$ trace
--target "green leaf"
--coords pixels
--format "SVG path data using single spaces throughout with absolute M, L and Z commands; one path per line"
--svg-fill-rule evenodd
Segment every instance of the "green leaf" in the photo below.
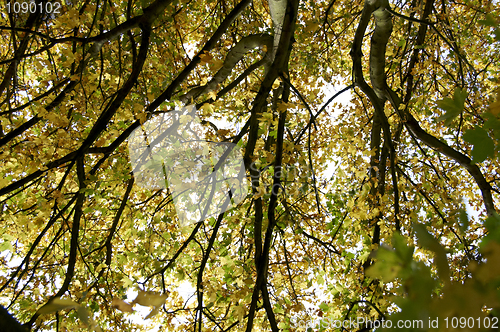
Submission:
M 445 249 L 439 242 L 436 238 L 429 233 L 424 225 L 420 224 L 413 224 L 413 228 L 417 236 L 419 245 L 429 250 L 434 252 L 436 256 L 434 261 L 435 261 L 438 270 L 439 276 L 442 280 L 448 280 L 450 275 L 449 267 Z
M 470 129 L 465 132 L 463 136 L 464 140 L 473 145 L 472 156 L 473 163 L 479 163 L 483 161 L 488 157 L 494 155 L 494 142 L 489 136 L 486 130 L 477 126 L 473 129 Z
M 454 100 L 456 106 L 462 110 L 464 107 L 465 101 L 468 95 L 466 90 L 461 90 L 463 89 L 456 88 L 454 92 L 453 100 Z
M 495 19 L 491 14 L 487 14 L 485 20 L 479 20 L 478 23 L 480 23 L 480 24 L 492 27 L 496 27 L 498 25 Z
M 375 253 L 375 257 L 377 260 L 374 264 L 367 269 L 366 274 L 373 278 L 380 278 L 382 281 L 387 282 L 393 281 L 398 275 L 402 267 L 402 263 L 400 258 L 396 251 L 386 246 L 381 246 Z
M 500 120 L 494 115 L 490 112 L 486 112 L 482 114 L 482 117 L 486 119 L 486 121 L 483 125 L 483 129 L 488 130 L 492 130 L 493 134 L 493 139 L 500 141 Z
M 410 263 L 413 259 L 414 246 L 408 246 L 405 239 L 401 234 L 395 233 L 392 239 L 392 244 L 395 249 L 397 254 L 405 264 L 406 264 Z
M 86 326 L 90 326 L 91 324 L 91 319 L 88 311 L 85 307 L 81 306 L 80 305 L 77 309 L 77 314 L 79 318 Z
M 465 209 L 460 209 L 459 214 L 459 228 L 463 236 L 465 233 L 469 226 L 469 221 L 468 216 Z
M 453 99 L 449 98 L 445 98 L 436 102 L 437 106 L 447 112 L 436 120 L 439 121 L 445 121 L 444 124 L 448 126 L 452 121 L 456 117 L 461 114 L 464 108 L 464 104 L 467 97 L 467 92 L 458 88 L 457 87 L 454 91 Z
M 329 310 L 329 306 L 325 303 L 324 302 L 320 304 L 319 307 L 323 312 L 327 312 Z
M 13 248 L 10 241 L 5 241 L 1 244 L 0 245 L 0 252 L 2 252 L 6 250 L 11 251 L 12 253 L 13 249 Z
M 484 225 L 488 231 L 488 235 L 481 241 L 480 247 L 484 248 L 491 240 L 495 241 L 499 243 L 500 243 L 500 217 L 497 213 L 493 213 L 493 215 L 488 217 L 484 222 Z

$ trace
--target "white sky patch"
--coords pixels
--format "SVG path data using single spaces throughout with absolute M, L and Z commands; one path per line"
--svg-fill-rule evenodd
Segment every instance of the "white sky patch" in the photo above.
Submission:
M 351 90 L 348 90 L 336 97 L 329 105 L 325 110 L 327 113 L 320 116 L 329 116 L 331 123 L 337 123 L 337 120 L 342 111 L 352 106 L 351 100 L 352 96 Z M 328 82 L 321 80 L 323 84 L 322 92 L 323 92 L 325 96 L 323 100 L 323 105 L 333 96 L 338 92 L 346 86 L 335 86 Z M 333 158 L 337 162 L 330 162 L 324 172 L 322 172 L 322 177 L 328 180 L 332 178 L 339 166 L 341 162 L 341 158 Z M 331 106 L 336 102 L 339 106 L 335 107 Z
M 142 325 L 144 327 L 148 328 L 149 332 L 158 332 L 161 325 L 154 323 L 150 320 L 145 318 L 152 310 L 154 308 L 139 305 L 135 304 L 133 308 L 134 312 L 129 314 L 124 315 L 124 319 L 126 319 L 133 322 L 133 323 Z M 126 302 L 130 303 L 138 296 L 138 291 L 131 287 L 126 293 L 127 297 L 125 300 Z

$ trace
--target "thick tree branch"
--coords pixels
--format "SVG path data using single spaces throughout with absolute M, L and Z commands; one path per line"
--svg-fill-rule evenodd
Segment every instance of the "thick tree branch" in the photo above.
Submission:
M 388 0 L 379 0 L 373 3 L 375 3 L 377 7 L 373 12 L 376 26 L 371 39 L 370 56 L 370 77 L 373 88 L 378 97 L 382 100 L 385 100 L 385 95 L 384 90 L 386 83 L 385 65 L 386 51 L 386 46 L 392 32 L 392 18 L 389 12 L 384 9 L 389 6 Z
M 256 62 L 251 65 L 240 75 L 233 81 L 230 83 L 225 87 L 218 92 L 215 100 L 212 98 L 209 99 L 200 103 L 196 104 L 196 108 L 198 109 L 204 104 L 209 102 L 213 102 L 219 99 L 223 96 L 228 92 L 235 88 L 238 84 L 246 78 L 256 69 L 263 65 L 269 64 L 268 63 L 268 59 L 265 57 L 260 60 Z
M 0 293 L 4 291 L 8 286 L 16 277 L 21 270 L 24 265 L 24 269 L 17 279 L 20 280 L 24 274 L 28 271 L 28 266 L 31 256 L 38 245 L 48 231 L 70 206 L 74 203 L 78 196 L 79 195 L 75 195 L 58 213 L 51 218 L 43 230 L 40 232 L 28 251 L 20 265 L 16 269 L 9 279 L 0 289 Z
M 427 31 L 428 25 L 426 24 L 420 24 L 415 43 L 415 46 L 410 60 L 405 78 L 407 81 L 406 91 L 404 100 L 407 104 L 411 98 L 414 86 L 413 87 L 414 77 L 412 73 L 415 66 L 418 60 L 419 53 L 421 49 L 419 46 L 423 45 Z M 425 6 L 422 17 L 420 21 L 428 19 L 426 18 L 430 15 L 434 1 L 432 0 L 427 0 Z
M 99 117 L 90 131 L 87 137 L 80 147 L 78 152 L 81 154 L 85 154 L 90 147 L 99 136 L 106 128 L 109 122 L 121 105 L 135 84 L 142 70 L 142 68 L 147 57 L 149 46 L 149 40 L 151 32 L 151 28 L 148 26 L 142 26 L 142 35 L 140 49 L 136 63 L 134 63 L 132 72 L 123 86 L 115 95 L 113 100 L 106 109 Z
M 0 97 L 8 87 L 12 79 L 16 73 L 17 65 L 17 61 L 10 62 L 10 64 L 0 85 Z M 16 45 L 13 45 L 15 50 L 14 59 L 21 58 L 24 54 L 29 44 L 30 39 L 32 35 L 26 34 L 21 41 L 20 45 L 16 50 Z M 36 13 L 31 13 L 28 18 L 25 24 L 25 29 L 30 29 L 36 24 L 42 14 L 38 11 L 34 12 Z M 11 32 L 15 35 L 15 30 Z
M 203 304 L 203 276 L 204 270 L 210 256 L 210 252 L 212 251 L 213 245 L 217 236 L 221 223 L 224 217 L 224 212 L 221 212 L 219 215 L 213 230 L 206 249 L 198 272 L 197 279 L 197 295 L 198 303 L 197 314 L 195 317 L 195 332 L 196 330 L 196 319 L 198 319 L 198 328 L 199 332 L 202 332 L 202 326 Z M 221 211 L 226 211 L 231 199 L 231 191 L 229 191 L 225 201 L 221 207 Z
M 68 261 L 65 278 L 62 285 L 56 294 L 52 296 L 46 303 L 50 303 L 55 298 L 60 297 L 67 292 L 74 275 L 77 258 L 79 239 L 80 223 L 83 213 L 83 205 L 85 198 L 85 194 L 84 189 L 86 188 L 83 156 L 81 156 L 76 160 L 77 170 L 77 174 L 79 185 L 79 192 L 78 192 L 74 210 L 74 214 L 71 229 L 70 247 Z M 32 316 L 29 322 L 24 324 L 31 329 L 31 327 L 39 316 L 38 312 Z
M 389 5 L 386 0 L 382 0 L 372 1 L 366 0 L 350 53 L 353 61 L 353 81 L 367 95 L 375 110 L 375 114 L 373 119 L 372 140 L 371 147 L 376 149 L 377 164 L 380 157 L 379 136 L 381 132 L 377 128 L 379 125 L 383 130 L 384 144 L 387 148 L 390 154 L 391 164 L 391 168 L 394 169 L 395 154 L 390 127 L 387 117 L 384 111 L 384 105 L 386 97 L 383 93 L 386 85 L 385 70 L 385 56 L 386 44 L 392 31 L 392 25 L 391 18 L 386 16 L 385 11 L 379 11 Z M 370 63 L 370 75 L 373 87 L 372 89 L 364 80 L 361 60 L 362 56 L 361 48 L 365 32 L 371 17 L 374 12 L 376 27 L 371 40 Z M 372 243 L 379 243 L 380 239 L 380 229 L 377 221 L 374 226 L 374 232 L 372 238 Z M 375 165 L 375 159 L 370 162 L 373 164 L 371 168 L 372 178 Z M 369 259 L 365 264 L 366 268 L 370 263 Z M 380 213 L 376 217 L 376 221 L 380 217 Z M 395 196 L 395 203 L 399 199 Z M 396 172 L 392 171 L 393 178 Z M 399 194 L 396 189 L 395 195 Z M 373 190 L 372 195 L 377 192 Z
M 268 50 L 263 58 L 267 64 L 271 59 L 270 54 L 272 46 L 273 37 L 267 34 L 255 34 L 244 37 L 230 50 L 225 59 L 223 65 L 215 75 L 210 82 L 203 86 L 192 89 L 187 93 L 179 97 L 179 100 L 184 103 L 189 103 L 191 99 L 195 99 L 200 96 L 210 92 L 216 89 L 218 84 L 222 83 L 231 73 L 233 69 L 246 53 L 255 48 L 266 46 Z
M 482 195 L 487 214 L 490 216 L 496 211 L 493 201 L 490 184 L 485 179 L 479 167 L 475 164 L 473 164 L 470 158 L 458 151 L 454 149 L 444 142 L 431 135 L 421 128 L 418 122 L 408 110 L 404 108 L 400 110 L 400 106 L 402 102 L 398 94 L 388 87 L 386 87 L 386 93 L 394 108 L 399 111 L 400 117 L 408 130 L 425 144 L 439 153 L 443 154 L 454 160 L 466 169 L 474 179 L 480 190 Z
M 20 324 L 20 322 L 15 319 L 4 307 L 0 305 L 0 330 L 2 331 L 15 332 L 28 332 L 28 329 Z
M 128 182 L 126 190 L 117 212 L 116 213 L 112 225 L 110 229 L 104 245 L 106 248 L 106 258 L 105 262 L 108 267 L 111 263 L 112 253 L 112 240 L 115 233 L 117 229 L 118 223 L 125 208 L 129 198 L 130 193 L 133 187 L 134 181 L 133 173 Z
M 271 327 L 271 331 L 276 332 L 280 331 L 279 330 L 275 315 L 271 304 L 269 296 L 269 292 L 265 283 L 263 283 L 261 287 L 263 303 L 263 305 L 266 311 Z
M 78 154 L 76 151 L 71 153 L 57 160 L 48 163 L 40 167 L 40 169 L 21 179 L 12 183 L 5 187 L 0 189 L 0 196 L 2 196 L 21 187 L 30 182 L 35 180 L 49 170 L 57 167 L 74 160 Z
M 133 28 L 138 26 L 142 26 L 143 33 L 147 31 L 147 34 L 143 34 L 143 42 L 141 45 L 147 46 L 149 43 L 150 25 L 162 12 L 171 2 L 171 0 L 157 0 L 144 10 L 144 14 L 133 18 L 107 32 L 97 36 L 80 40 L 86 43 L 94 43 L 89 51 L 90 57 L 83 59 L 75 73 L 82 73 L 88 62 L 98 54 L 103 44 L 114 39 Z M 108 110 L 109 112 L 101 114 L 100 116 L 114 114 L 112 110 L 116 105 L 120 106 L 122 97 L 124 98 L 135 82 L 142 68 L 141 60 L 144 61 L 147 55 L 147 48 L 143 59 L 139 59 L 135 65 L 131 76 L 117 95 L 114 102 Z M 2 146 L 39 122 L 43 118 L 37 115 L 14 130 L 10 132 L 0 139 L 0 146 Z M 68 93 L 73 90 L 78 83 L 78 80 L 72 80 L 58 96 L 46 107 L 46 111 L 49 111 L 60 104 Z M 12 62 L 3 81 L 0 85 L 0 94 L 2 93 L 4 85 L 9 81 L 15 67 L 16 62 Z M 27 33 L 17 53 L 23 54 L 26 49 L 30 34 Z M 27 24 L 31 22 L 32 17 L 30 16 Z M 102 127 L 102 123 L 98 122 L 98 127 Z M 86 144 L 92 144 L 89 139 Z M 100 118 L 101 122 L 105 120 Z
M 258 136 L 259 118 L 261 113 L 263 112 L 267 104 L 267 98 L 272 88 L 274 82 L 281 72 L 285 69 L 285 65 L 288 59 L 293 36 L 295 28 L 296 13 L 297 9 L 292 9 L 291 0 L 287 1 L 287 9 L 277 53 L 269 71 L 266 75 L 261 85 L 253 104 L 250 119 L 250 127 L 249 136 L 244 157 L 245 166 L 248 168 L 252 162 L 251 157 L 253 155 Z
M 259 125 L 258 118 L 266 106 L 267 102 L 267 98 L 274 82 L 280 73 L 287 70 L 287 65 L 289 57 L 291 45 L 295 29 L 295 24 L 297 16 L 298 4 L 298 0 L 287 0 L 285 19 L 284 18 L 282 31 L 277 53 L 269 72 L 266 75 L 255 100 L 250 119 L 250 132 L 244 158 L 246 165 L 250 165 L 256 142 L 258 138 L 258 129 Z M 279 116 L 276 148 L 275 171 L 273 178 L 273 184 L 269 203 L 268 216 L 269 223 L 267 227 L 263 248 L 257 267 L 257 277 L 252 296 L 246 330 L 248 332 L 252 331 L 254 317 L 261 288 L 266 287 L 267 271 L 271 242 L 276 221 L 275 218 L 275 212 L 278 191 L 281 186 L 281 174 L 284 131 L 284 127 L 286 116 L 286 110 Z M 272 321 L 273 317 L 268 314 L 268 318 Z M 288 98 L 288 93 L 283 97 Z
M 7 143 L 13 139 L 19 136 L 27 130 L 34 126 L 43 119 L 40 115 L 35 115 L 35 116 L 15 129 L 11 131 L 1 138 L 0 139 L 0 147 L 4 146 Z M 46 111 L 49 112 L 56 107 L 59 106 L 69 92 L 70 92 L 75 88 L 79 81 L 75 80 L 69 82 L 65 87 L 61 93 L 48 105 L 45 108 Z M 82 68 L 85 66 L 81 66 Z

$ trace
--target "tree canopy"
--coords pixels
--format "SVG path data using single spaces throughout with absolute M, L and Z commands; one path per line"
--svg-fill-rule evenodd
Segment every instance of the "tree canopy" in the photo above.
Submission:
M 440 330 L 449 330 L 453 321 L 474 330 L 497 327 L 500 305 L 500 218 L 497 213 L 500 195 L 499 157 L 500 137 L 500 6 L 497 1 L 467 0 L 440 1 L 334 0 L 325 1 L 273 0 L 210 1 L 190 0 L 70 0 L 20 2 L 3 1 L 0 20 L 0 260 L 0 326 L 11 331 L 148 331 L 153 328 L 166 331 L 341 331 L 338 323 L 352 320 L 360 323 L 343 327 L 348 331 L 372 330 L 377 322 L 396 329 L 397 321 L 424 321 L 423 331 L 437 318 Z M 175 194 L 171 189 L 140 186 L 128 149 L 131 134 L 159 117 L 188 106 L 195 106 L 208 142 L 231 144 L 241 150 L 249 187 L 242 199 L 203 221 L 183 224 L 180 216 L 196 207 L 176 208 Z M 141 305 L 151 309 L 143 321 L 129 318 Z M 193 298 L 185 299 L 177 287 L 187 283 L 194 288 Z M 351 96 L 348 104 L 338 102 L 342 96 Z M 136 299 L 126 299 L 129 291 L 137 292 Z

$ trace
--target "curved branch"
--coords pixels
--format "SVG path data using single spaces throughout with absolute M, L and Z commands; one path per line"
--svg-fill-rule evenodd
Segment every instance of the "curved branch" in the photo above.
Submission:
M 336 98 L 343 93 L 349 90 L 354 87 L 354 84 L 351 84 L 339 91 L 334 94 L 320 109 L 313 117 L 308 123 L 301 131 L 295 140 L 295 144 L 298 144 L 302 137 L 302 136 L 308 129 L 311 125 L 312 121 L 317 119 L 330 103 Z
M 376 158 L 372 158 L 371 162 L 372 166 L 372 177 L 374 176 L 373 169 L 376 160 L 378 162 L 380 155 L 380 130 L 374 126 L 379 126 L 383 129 L 384 145 L 389 152 L 391 163 L 391 173 L 393 180 L 393 184 L 397 185 L 396 173 L 394 169 L 395 165 L 395 150 L 392 141 L 392 137 L 388 120 L 384 110 L 384 104 L 387 98 L 384 93 L 386 84 L 385 65 L 385 57 L 386 45 L 392 32 L 392 23 L 390 14 L 384 9 L 389 6 L 388 0 L 380 0 L 372 1 L 366 0 L 363 10 L 361 19 L 355 34 L 355 37 L 350 54 L 353 61 L 353 79 L 355 84 L 360 87 L 370 100 L 375 110 L 375 114 L 373 118 L 373 124 L 371 144 L 371 148 L 376 148 Z M 363 76 L 361 59 L 362 55 L 361 48 L 363 41 L 365 32 L 371 17 L 372 12 L 374 14 L 376 27 L 371 40 L 370 57 L 370 76 L 373 88 L 366 83 Z M 399 209 L 399 200 L 397 187 L 394 187 L 396 229 L 399 230 L 399 222 L 396 214 Z M 380 239 L 380 226 L 375 222 L 374 232 L 372 238 L 372 243 L 379 243 Z M 366 269 L 371 264 L 371 260 L 367 260 L 364 265 Z M 375 193 L 374 186 L 371 194 Z M 378 219 L 381 213 L 374 218 Z
M 83 213 L 83 205 L 85 198 L 85 192 L 82 190 L 86 188 L 85 180 L 85 176 L 83 156 L 81 156 L 76 160 L 77 170 L 77 175 L 80 189 L 77 195 L 74 211 L 73 220 L 71 231 L 70 248 L 69 252 L 68 265 L 65 278 L 62 285 L 57 293 L 50 298 L 46 303 L 50 303 L 54 298 L 61 297 L 68 289 L 74 275 L 78 249 L 78 240 L 80 228 L 80 223 Z M 30 328 L 39 316 L 37 311 L 26 325 Z
M 273 311 L 269 296 L 269 292 L 265 284 L 262 284 L 261 290 L 262 292 L 263 305 L 266 311 L 271 327 L 271 331 L 274 332 L 278 332 L 279 330 L 275 315 Z
M 140 49 L 138 58 L 133 67 L 134 68 L 128 79 L 120 90 L 116 93 L 116 97 L 99 117 L 85 140 L 82 144 L 78 151 L 72 152 L 64 157 L 45 165 L 45 169 L 37 171 L 5 187 L 0 189 L 0 196 L 18 188 L 40 176 L 48 170 L 71 160 L 80 155 L 85 154 L 90 147 L 107 125 L 110 120 L 116 112 L 134 85 L 141 71 L 146 58 L 149 47 L 149 40 L 151 29 L 149 26 L 144 26 Z M 71 81 L 61 93 L 47 108 L 54 107 L 64 99 L 66 93 L 72 90 L 78 81 Z M 32 119 L 34 123 L 29 125 L 32 126 L 42 119 L 36 116 Z M 123 140 L 126 138 L 122 134 L 121 139 Z M 2 140 L 8 136 L 6 135 Z
M 389 6 L 388 0 L 380 0 L 380 3 L 377 3 L 377 8 L 373 12 L 376 26 L 371 39 L 370 56 L 370 77 L 373 88 L 378 97 L 383 100 L 385 99 L 384 90 L 386 81 L 385 68 L 386 49 L 387 43 L 392 32 L 392 18 L 390 13 L 384 9 Z
M 77 199 L 77 195 L 75 195 L 55 216 L 51 218 L 43 230 L 39 234 L 29 249 L 23 260 L 6 283 L 0 288 L 0 292 L 3 292 L 6 287 L 11 283 L 21 270 L 24 265 L 25 267 L 21 273 L 18 278 L 19 281 L 28 270 L 28 266 L 31 256 L 38 245 L 42 239 L 48 231 L 54 224 L 63 214 L 75 201 Z
M 5 89 L 7 89 L 10 84 L 10 82 L 15 73 L 17 65 L 17 61 L 10 62 L 10 64 L 7 70 L 6 70 L 4 78 L 0 84 L 0 96 L 2 95 Z M 26 34 L 23 38 L 18 49 L 15 51 L 14 58 L 15 59 L 22 57 L 28 47 L 30 39 L 31 39 L 31 35 Z M 35 25 L 36 25 L 39 18 L 41 14 L 38 10 L 34 13 L 31 13 L 28 18 L 25 25 L 25 29 L 30 29 Z M 15 50 L 15 44 L 14 47 Z
M 111 263 L 112 253 L 112 244 L 111 242 L 118 225 L 118 223 L 124 210 L 134 183 L 134 178 L 132 174 L 128 182 L 127 188 L 117 212 L 115 216 L 107 238 L 104 245 L 106 248 L 106 258 L 105 262 L 108 267 Z
M 385 10 L 387 11 L 391 14 L 395 16 L 411 22 L 419 23 L 427 25 L 432 25 L 437 23 L 429 21 L 424 17 L 426 17 L 428 16 L 424 14 L 423 17 L 425 18 L 419 19 L 413 17 L 407 16 L 406 16 L 393 10 L 389 7 L 386 7 Z M 432 4 L 434 2 L 432 1 L 428 2 Z M 419 45 L 418 42 L 417 45 Z M 425 9 L 424 12 L 425 13 Z
M 284 73 L 280 73 L 280 78 L 292 89 L 299 99 L 304 105 L 308 111 L 310 115 L 310 123 L 314 124 L 315 130 L 318 130 L 317 126 L 315 122 L 315 117 L 313 113 L 312 112 L 311 108 L 305 99 L 297 88 L 282 74 Z
M 274 82 L 279 75 L 283 70 L 285 65 L 288 60 L 294 32 L 295 30 L 295 22 L 297 14 L 297 9 L 294 3 L 290 3 L 297 0 L 290 0 L 287 4 L 287 10 L 283 26 L 283 30 L 281 36 L 277 53 L 270 68 L 269 72 L 267 72 L 254 101 L 250 118 L 250 130 L 244 157 L 245 166 L 249 167 L 258 137 L 259 119 L 260 115 L 266 106 L 268 97 Z
M 37 101 L 46 97 L 63 86 L 64 85 L 70 82 L 70 78 L 66 78 L 55 85 L 51 88 L 45 92 L 32 99 L 28 102 L 22 105 L 3 112 L 0 112 L 0 116 L 13 113 L 21 110 L 31 105 L 32 103 Z
M 49 170 L 57 167 L 74 160 L 74 159 L 78 154 L 76 151 L 71 153 L 57 160 L 48 163 L 40 167 L 40 169 L 21 179 L 10 184 L 0 189 L 0 197 L 19 188 L 43 175 L 43 174 Z
M 111 119 L 136 83 L 146 59 L 148 53 L 151 30 L 151 26 L 141 26 L 143 34 L 142 35 L 140 48 L 137 60 L 133 65 L 133 69 L 128 79 L 120 90 L 116 94 L 114 99 L 108 106 L 104 112 L 102 112 L 79 149 L 78 153 L 83 154 L 87 152 L 87 151 L 93 143 L 105 129 Z
M 146 278 L 145 279 L 144 284 L 146 283 L 152 278 L 156 275 L 165 273 L 170 267 L 172 267 L 178 257 L 184 250 L 195 237 L 199 229 L 203 224 L 202 222 L 199 222 L 195 227 L 188 238 L 183 244 L 177 251 L 169 261 L 167 265 L 160 269 L 155 272 Z
M 200 103 L 196 104 L 196 108 L 198 109 L 203 105 L 206 103 L 212 102 L 219 99 L 234 88 L 243 80 L 247 77 L 256 69 L 263 65 L 267 64 L 268 62 L 266 57 L 265 57 L 260 60 L 256 62 L 251 65 L 240 75 L 233 81 L 217 93 L 216 99 L 211 98 Z
M 199 314 L 199 317 L 195 316 L 195 332 L 196 330 L 196 318 L 200 319 L 199 320 L 199 331 L 201 332 L 203 308 L 203 273 L 211 252 L 214 243 L 217 236 L 220 225 L 224 216 L 224 212 L 221 212 L 219 215 L 215 225 L 206 250 L 201 263 L 200 266 L 197 277 L 198 307 L 197 310 Z M 231 191 L 229 191 L 226 199 L 221 208 L 221 211 L 226 211 L 227 207 L 229 204 L 232 196 Z M 199 223 L 202 224 L 202 222 Z
M 415 66 L 416 65 L 421 48 L 419 47 L 415 47 L 412 54 L 408 67 L 407 72 L 405 79 L 408 79 L 407 84 L 405 97 L 404 99 L 406 103 L 411 99 L 413 88 L 413 84 L 414 78 L 412 73 Z M 415 44 L 415 46 L 423 45 L 427 31 L 428 24 L 423 23 L 422 21 L 427 21 L 427 17 L 430 15 L 434 1 L 432 0 L 427 0 L 425 6 L 422 16 L 422 20 L 419 20 L 421 24 L 419 27 Z M 386 8 L 391 14 L 396 15 L 390 8 Z
M 16 137 L 19 136 L 27 130 L 34 126 L 43 119 L 40 115 L 35 115 L 35 116 L 15 129 L 10 132 L 0 139 L 0 147 L 4 145 Z M 50 104 L 45 107 L 45 111 L 49 112 L 56 107 L 63 101 L 67 94 L 73 90 L 79 82 L 79 80 L 71 80 L 66 86 L 63 90 Z M 84 64 L 83 66 L 80 68 L 84 68 Z
M 270 54 L 273 40 L 272 36 L 265 34 L 253 34 L 255 35 L 250 35 L 243 38 L 231 49 L 227 55 L 222 67 L 214 76 L 210 82 L 203 86 L 195 88 L 180 97 L 179 100 L 184 103 L 188 103 L 192 99 L 194 99 L 201 95 L 208 93 L 216 89 L 217 85 L 223 82 L 231 73 L 236 64 L 241 60 L 246 53 L 255 48 L 265 46 L 267 47 L 267 52 L 263 59 L 265 63 L 269 63 L 271 59 Z
M 454 160 L 466 169 L 473 178 L 480 189 L 488 216 L 492 216 L 496 211 L 491 193 L 492 189 L 490 185 L 484 177 L 480 169 L 477 165 L 472 163 L 472 161 L 469 157 L 454 149 L 444 142 L 426 132 L 425 130 L 421 128 L 418 122 L 408 110 L 404 108 L 400 111 L 401 100 L 397 93 L 388 87 L 386 87 L 386 92 L 395 110 L 397 110 L 406 127 L 411 133 L 425 144 L 440 153 Z
M 250 120 L 250 129 L 249 136 L 244 158 L 245 164 L 249 165 L 253 154 L 258 136 L 258 130 L 259 124 L 258 117 L 262 111 L 266 106 L 267 98 L 275 80 L 282 71 L 286 71 L 290 53 L 290 48 L 294 34 L 298 8 L 298 0 L 288 0 L 286 10 L 278 51 L 269 72 L 266 75 L 254 103 Z M 275 211 L 277 200 L 278 189 L 281 185 L 280 177 L 281 171 L 282 152 L 286 111 L 279 116 L 276 149 L 276 155 L 274 179 L 268 211 L 268 217 L 269 223 L 267 228 L 263 246 L 263 250 L 257 265 L 257 276 L 253 292 L 247 321 L 246 332 L 252 331 L 259 294 L 263 287 L 267 287 L 267 269 L 269 261 L 269 255 L 273 234 L 273 230 L 276 224 L 275 215 Z M 272 322 L 273 316 L 268 313 L 268 319 Z

